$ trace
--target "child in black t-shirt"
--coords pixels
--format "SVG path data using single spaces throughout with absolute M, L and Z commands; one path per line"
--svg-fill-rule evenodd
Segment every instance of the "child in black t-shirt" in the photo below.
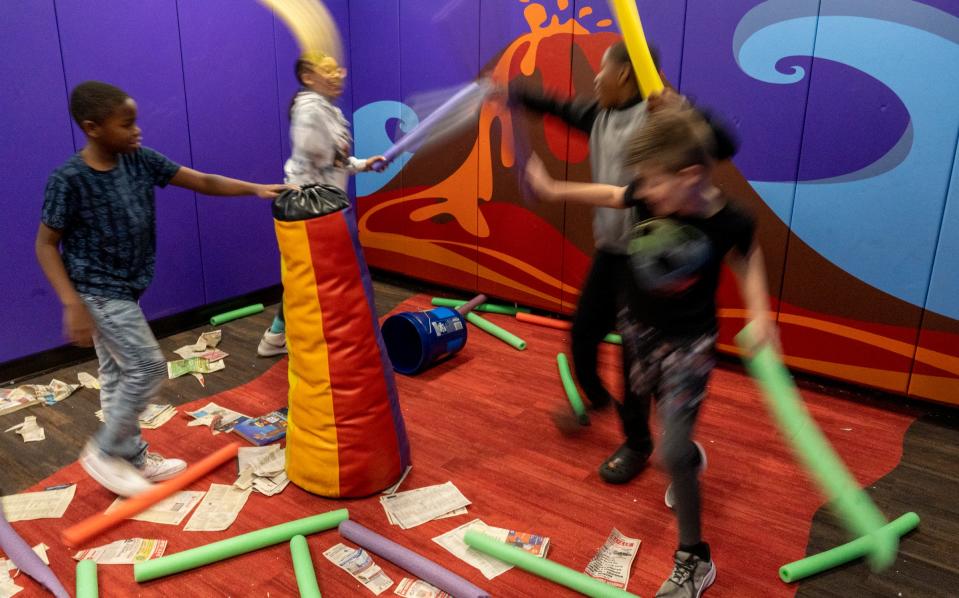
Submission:
M 713 367 L 717 327 L 715 298 L 723 260 L 733 269 L 753 323 L 755 342 L 776 342 L 776 329 L 770 317 L 765 269 L 761 250 L 755 242 L 753 218 L 710 183 L 714 138 L 709 126 L 694 108 L 676 104 L 649 114 L 646 125 L 633 137 L 625 151 L 627 165 L 643 175 L 625 187 L 551 180 L 538 158 L 529 162 L 526 179 L 544 201 L 571 201 L 590 205 L 633 209 L 634 222 L 629 245 L 630 277 L 627 307 L 618 315 L 632 392 L 654 396 L 664 433 L 660 457 L 672 480 L 666 494 L 666 504 L 676 511 L 680 535 L 673 573 L 655 596 L 660 597 L 698 597 L 714 581 L 716 570 L 707 544 L 701 539 L 699 473 L 705 466 L 704 452 L 691 438 L 700 404 L 705 396 L 707 379 Z

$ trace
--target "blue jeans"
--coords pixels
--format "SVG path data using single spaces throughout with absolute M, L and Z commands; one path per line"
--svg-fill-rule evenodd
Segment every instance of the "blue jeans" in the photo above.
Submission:
M 94 344 L 99 361 L 100 399 L 106 420 L 95 436 L 95 444 L 107 455 L 125 459 L 137 467 L 142 465 L 146 455 L 147 444 L 142 438 L 138 419 L 154 397 L 167 376 L 165 359 L 140 307 L 136 302 L 89 295 L 81 295 L 95 323 Z

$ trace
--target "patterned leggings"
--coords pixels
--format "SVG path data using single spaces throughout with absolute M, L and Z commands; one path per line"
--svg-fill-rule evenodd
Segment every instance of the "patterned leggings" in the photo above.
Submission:
M 662 461 L 672 479 L 681 545 L 694 545 L 701 541 L 700 500 L 698 473 L 699 457 L 697 449 L 691 440 L 700 404 L 705 397 L 708 378 L 715 364 L 715 334 L 686 338 L 668 338 L 659 330 L 641 323 L 634 319 L 627 309 L 619 313 L 619 326 L 623 339 L 623 347 L 629 367 L 629 382 L 632 391 L 638 395 L 652 396 L 656 401 L 657 411 L 664 433 L 660 449 Z

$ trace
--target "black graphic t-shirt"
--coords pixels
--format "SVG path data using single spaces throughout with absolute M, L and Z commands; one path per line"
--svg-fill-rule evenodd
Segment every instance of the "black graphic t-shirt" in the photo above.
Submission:
M 714 333 L 717 328 L 715 299 L 723 260 L 731 249 L 746 256 L 754 242 L 755 218 L 730 198 L 722 197 L 723 207 L 710 217 L 675 215 L 667 217 L 654 217 L 641 198 L 635 198 L 635 185 L 626 188 L 626 204 L 633 209 L 634 222 L 629 245 L 629 257 L 632 274 L 629 291 L 629 305 L 634 317 L 642 323 L 657 328 L 668 336 L 691 337 Z
M 98 171 L 88 167 L 78 152 L 52 173 L 47 182 L 41 220 L 48 227 L 62 232 L 61 252 L 68 275 L 78 292 L 111 298 L 137 300 L 154 276 L 156 245 L 155 198 L 154 187 L 165 187 L 181 167 L 156 151 L 144 147 L 132 153 L 120 155 L 117 165 L 109 171 Z

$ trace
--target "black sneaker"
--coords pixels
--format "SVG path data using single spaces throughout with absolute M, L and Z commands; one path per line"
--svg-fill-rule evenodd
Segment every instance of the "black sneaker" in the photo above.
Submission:
M 646 467 L 650 453 L 633 449 L 624 443 L 608 458 L 602 464 L 599 469 L 599 474 L 607 483 L 616 484 L 622 484 L 628 482 L 637 476 Z
M 716 567 L 713 561 L 703 561 L 699 557 L 683 551 L 676 551 L 674 558 L 675 565 L 671 576 L 664 583 L 656 594 L 656 598 L 699 598 L 708 587 L 715 581 L 716 573 Z

